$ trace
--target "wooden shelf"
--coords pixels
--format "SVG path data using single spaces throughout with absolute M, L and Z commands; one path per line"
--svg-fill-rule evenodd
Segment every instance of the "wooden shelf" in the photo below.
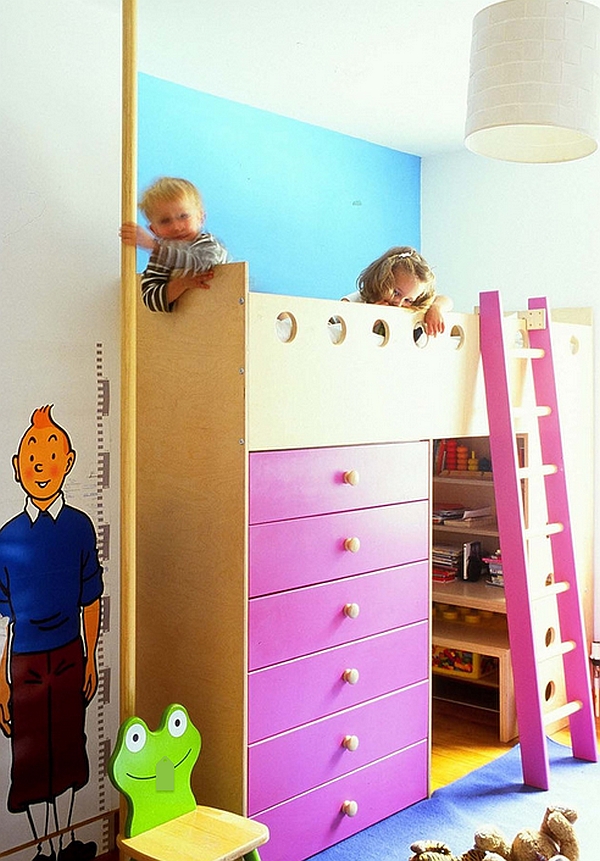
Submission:
M 459 622 L 448 622 L 441 620 L 434 620 L 433 624 L 432 639 L 436 645 L 498 657 L 503 656 L 510 651 L 507 628 L 496 625 L 470 625 Z
M 436 482 L 445 483 L 467 482 L 471 486 L 476 486 L 480 483 L 482 487 L 489 487 L 493 481 L 493 474 L 489 472 L 462 470 L 445 470 L 433 476 Z
M 496 519 L 491 517 L 475 518 L 464 520 L 447 521 L 443 523 L 433 523 L 432 526 L 435 531 L 441 533 L 445 533 L 477 535 L 492 537 L 499 539 L 498 527 Z
M 510 741 L 518 735 L 509 641 L 506 627 L 495 624 L 486 626 L 473 626 L 458 622 L 449 622 L 434 619 L 432 629 L 432 641 L 435 645 L 447 648 L 474 652 L 498 658 L 498 687 L 499 737 L 502 742 Z M 477 695 L 466 699 L 461 696 L 460 689 L 466 679 L 448 676 L 444 676 L 449 684 L 456 686 L 456 701 L 468 701 L 472 705 L 477 705 Z M 467 687 L 476 691 L 475 683 L 478 683 L 479 689 L 496 687 L 485 683 L 485 677 L 479 680 L 471 679 Z M 434 677 L 439 680 L 441 674 Z
M 479 610 L 488 610 L 498 613 L 506 613 L 505 593 L 503 588 L 489 585 L 483 580 L 472 582 L 458 579 L 447 583 L 441 583 L 433 582 L 432 589 L 432 601 L 446 603 L 456 606 L 467 607 Z M 473 630 L 473 626 L 469 627 Z

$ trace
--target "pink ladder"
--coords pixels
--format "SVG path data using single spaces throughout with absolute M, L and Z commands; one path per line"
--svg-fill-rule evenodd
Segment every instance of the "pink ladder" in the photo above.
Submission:
M 547 304 L 545 298 L 529 299 L 529 315 L 537 321 L 528 330 L 528 347 L 507 346 L 499 292 L 480 293 L 480 345 L 485 384 L 499 534 L 503 566 L 507 613 L 524 783 L 544 790 L 549 788 L 549 764 L 545 727 L 568 717 L 574 757 L 585 760 L 598 761 L 588 655 L 574 558 Z M 520 465 L 513 419 L 518 412 L 512 406 L 508 363 L 515 359 L 530 361 L 536 404 L 531 409 L 537 440 L 529 427 L 529 452 L 538 456 L 539 464 Z M 539 505 L 532 500 L 527 513 L 523 495 L 524 487 L 537 479 L 545 504 Z

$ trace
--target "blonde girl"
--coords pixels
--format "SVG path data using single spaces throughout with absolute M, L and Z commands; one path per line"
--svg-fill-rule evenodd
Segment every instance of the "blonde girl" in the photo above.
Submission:
M 404 307 L 423 314 L 424 327 L 427 334 L 435 336 L 445 329 L 443 314 L 452 309 L 452 302 L 448 297 L 437 294 L 435 287 L 435 276 L 426 260 L 413 248 L 406 246 L 392 247 L 363 270 L 357 280 L 358 291 L 344 298 L 344 300 Z

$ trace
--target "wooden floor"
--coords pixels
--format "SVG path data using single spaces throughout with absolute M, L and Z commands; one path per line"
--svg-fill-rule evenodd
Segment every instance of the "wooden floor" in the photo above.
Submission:
M 432 791 L 453 781 L 478 768 L 501 755 L 513 746 L 517 742 L 504 743 L 498 742 L 498 717 L 495 713 L 472 707 L 453 704 L 433 699 L 433 714 L 431 784 Z M 552 739 L 570 746 L 570 735 L 568 729 L 563 729 L 551 734 Z M 596 719 L 597 736 L 600 743 L 600 720 Z

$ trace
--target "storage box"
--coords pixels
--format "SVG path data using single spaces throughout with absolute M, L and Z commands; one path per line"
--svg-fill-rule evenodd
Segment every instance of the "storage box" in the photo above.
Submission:
M 468 651 L 439 646 L 432 644 L 432 669 L 434 673 L 458 676 L 473 679 L 479 679 L 493 672 L 496 667 L 496 658 Z

